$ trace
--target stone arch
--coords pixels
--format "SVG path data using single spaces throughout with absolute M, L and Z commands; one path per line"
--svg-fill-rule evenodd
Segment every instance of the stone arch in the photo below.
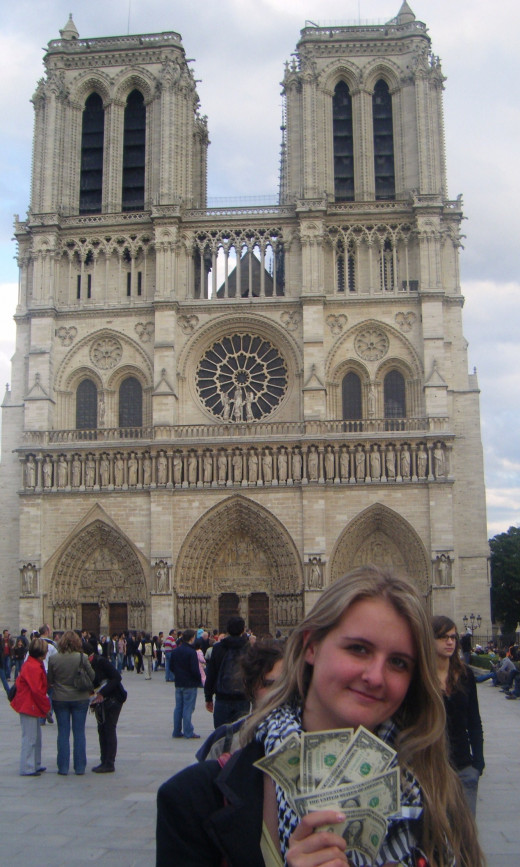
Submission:
M 322 90 L 329 95 L 332 95 L 337 84 L 342 80 L 348 85 L 351 94 L 359 88 L 360 84 L 360 74 L 359 67 L 351 61 L 343 60 L 339 63 L 336 61 L 329 65 L 320 73 L 319 80 L 319 84 Z
M 358 333 L 368 329 L 375 329 L 385 332 L 389 339 L 389 348 L 384 358 L 385 364 L 387 358 L 391 356 L 393 360 L 400 359 L 402 364 L 407 366 L 409 375 L 416 379 L 422 380 L 424 373 L 421 361 L 411 342 L 404 337 L 392 326 L 387 323 L 372 319 L 368 319 L 357 323 L 338 338 L 329 351 L 325 363 L 325 374 L 328 381 L 337 382 L 337 371 L 341 370 L 346 359 L 350 358 L 357 359 L 357 354 L 354 347 L 354 341 Z M 367 367 L 374 376 L 376 368 L 380 370 L 381 360 L 367 362 Z
M 101 70 L 98 70 L 94 73 L 90 71 L 84 75 L 77 77 L 74 81 L 71 88 L 70 100 L 80 109 L 84 108 L 86 99 L 95 92 L 101 96 L 105 110 L 110 100 L 111 81 L 109 76 Z
M 401 85 L 401 69 L 392 61 L 388 58 L 383 59 L 377 58 L 366 65 L 363 69 L 362 74 L 363 74 L 364 86 L 368 92 L 372 92 L 378 80 L 383 79 L 387 84 L 391 93 L 399 89 Z
M 424 545 L 416 531 L 409 522 L 397 513 L 380 503 L 376 503 L 359 514 L 347 525 L 336 543 L 331 559 L 330 577 L 332 583 L 355 567 L 371 563 L 378 565 L 392 566 L 397 574 L 406 575 L 413 581 L 422 595 L 426 598 L 430 590 L 429 562 Z
M 141 92 L 144 98 L 145 104 L 151 102 L 154 96 L 155 78 L 145 70 L 141 68 L 127 68 L 120 73 L 119 80 L 116 81 L 115 92 L 115 99 L 122 104 L 126 103 L 127 97 L 133 90 L 137 90 Z
M 89 518 L 71 534 L 44 567 L 44 574 L 48 576 L 50 601 L 54 628 L 59 629 L 81 627 L 81 605 L 97 605 L 99 609 L 100 626 L 103 631 L 108 630 L 111 605 L 123 605 L 127 607 L 127 624 L 130 629 L 146 629 L 147 589 L 145 560 L 125 534 L 105 517 L 101 509 L 94 507 Z
M 240 613 L 248 620 L 247 601 L 253 593 L 265 592 L 269 599 L 269 630 L 273 635 L 275 629 L 294 626 L 303 613 L 303 570 L 300 556 L 292 539 L 283 524 L 265 508 L 241 495 L 237 495 L 222 502 L 203 515 L 188 534 L 178 557 L 175 573 L 175 584 L 177 596 L 177 622 L 183 627 L 191 624 L 187 620 L 215 623 L 218 618 L 218 602 L 220 594 L 235 593 L 241 601 Z

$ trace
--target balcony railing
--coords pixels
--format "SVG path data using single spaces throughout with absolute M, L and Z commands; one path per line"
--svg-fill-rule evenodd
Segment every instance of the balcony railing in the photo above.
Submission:
M 354 436 L 362 440 L 378 434 L 382 436 L 424 433 L 447 435 L 448 431 L 448 417 L 418 417 L 414 418 L 373 418 L 358 420 L 318 420 L 266 422 L 232 422 L 207 424 L 163 425 L 83 430 L 73 429 L 34 431 L 24 431 L 23 436 L 24 448 L 91 443 L 100 446 L 104 444 L 133 441 L 189 443 L 196 441 L 210 442 L 236 440 L 268 440 L 284 438 L 291 439 Z

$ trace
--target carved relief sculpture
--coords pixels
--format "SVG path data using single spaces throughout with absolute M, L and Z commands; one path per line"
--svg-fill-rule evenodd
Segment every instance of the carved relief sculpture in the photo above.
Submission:
M 278 456 L 277 464 L 278 470 L 278 479 L 280 483 L 285 483 L 287 480 L 287 468 L 288 470 L 287 454 L 284 448 L 282 448 Z
M 356 479 L 359 481 L 365 479 L 365 454 L 362 446 L 358 444 L 355 456 L 355 469 Z
M 95 481 L 95 461 L 92 455 L 88 455 L 85 465 L 85 483 L 86 487 L 94 487 Z
M 182 456 L 180 452 L 175 452 L 173 456 L 173 480 L 175 485 L 181 485 L 182 481 Z
M 124 462 L 121 453 L 117 453 L 116 458 L 114 464 L 114 483 L 116 487 L 122 487 L 124 480 Z
M 256 484 L 258 479 L 258 457 L 255 451 L 253 450 L 249 452 L 248 461 L 248 479 L 250 484 Z
M 396 475 L 395 464 L 396 456 L 392 444 L 387 446 L 385 461 L 386 471 L 386 475 L 388 479 L 395 479 Z
M 36 591 L 37 577 L 37 572 L 35 567 L 30 562 L 22 567 L 21 572 L 21 589 L 22 595 L 27 596 L 34 595 Z
M 157 460 L 157 483 L 160 485 L 167 485 L 167 459 L 164 451 L 160 451 Z
M 66 487 L 67 483 L 67 464 L 66 459 L 64 455 L 60 455 L 58 459 L 57 470 L 57 487 L 62 488 Z
M 410 453 L 406 445 L 401 452 L 401 474 L 403 478 L 410 479 Z
M 204 484 L 210 484 L 212 480 L 213 470 L 213 463 L 211 454 L 209 452 L 205 452 L 203 459 L 203 478 Z
M 451 576 L 451 571 L 452 561 L 448 554 L 443 553 L 437 556 L 435 566 L 435 578 L 439 586 L 447 586 L 452 584 Z
M 128 461 L 128 486 L 136 486 L 138 481 L 138 462 L 134 452 L 132 452 Z
M 433 453 L 434 469 L 434 474 L 436 479 L 443 478 L 445 475 L 445 458 L 443 449 L 440 442 L 437 442 Z
M 110 465 L 108 457 L 106 453 L 104 453 L 101 458 L 99 466 L 100 483 L 104 487 L 108 486 L 110 482 Z
M 328 446 L 325 453 L 325 474 L 326 480 L 330 481 L 334 479 L 334 454 L 331 446 Z
M 242 480 L 242 457 L 240 451 L 237 449 L 232 458 L 233 475 L 233 479 L 235 483 L 240 483 Z
M 321 590 L 323 585 L 321 559 L 317 557 L 313 557 L 308 564 L 308 590 Z
M 72 487 L 80 487 L 81 483 L 81 463 L 78 455 L 74 455 L 71 468 L 72 472 Z
M 417 453 L 417 472 L 418 478 L 426 478 L 427 466 L 427 455 L 424 449 L 424 445 L 420 443 L 419 449 Z
M 143 462 L 143 485 L 147 486 L 151 485 L 152 479 L 152 463 L 150 455 L 146 452 Z
M 44 461 L 42 466 L 43 480 L 43 487 L 48 488 L 52 487 L 52 464 L 50 458 L 46 457 Z
M 380 454 L 378 450 L 378 447 L 375 443 L 372 447 L 372 450 L 370 454 L 370 474 L 372 479 L 376 480 L 380 479 L 381 475 L 381 463 Z
M 262 457 L 262 472 L 264 484 L 270 484 L 272 481 L 272 473 L 273 467 L 272 460 L 272 456 L 269 450 L 267 448 Z
M 217 463 L 218 475 L 218 484 L 225 484 L 227 476 L 227 459 L 225 453 L 221 452 L 218 457 Z
M 342 446 L 340 454 L 340 476 L 342 480 L 348 480 L 349 476 L 349 455 L 346 447 Z
M 169 592 L 169 567 L 165 560 L 161 560 L 156 563 L 155 573 L 156 577 L 156 588 L 158 593 L 165 593 Z
M 292 454 L 292 477 L 295 482 L 300 482 L 302 478 L 302 457 L 301 452 L 297 449 L 295 449 Z
M 188 459 L 188 483 L 191 485 L 195 485 L 197 481 L 197 458 L 195 452 L 190 452 Z

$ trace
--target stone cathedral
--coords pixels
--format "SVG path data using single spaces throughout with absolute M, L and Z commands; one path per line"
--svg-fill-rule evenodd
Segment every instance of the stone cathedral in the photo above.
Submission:
M 3 621 L 14 629 L 47 621 L 56 629 L 87 627 L 98 632 L 195 626 L 223 627 L 229 615 L 238 611 L 257 634 L 288 633 L 326 585 L 360 563 L 390 564 L 416 582 L 430 610 L 456 617 L 477 609 L 489 629 L 485 495 L 476 374 L 468 374 L 459 271 L 461 200 L 447 197 L 442 95 L 445 80 L 424 25 L 404 1 L 397 16 L 383 25 L 322 27 L 307 22 L 283 75 L 284 118 L 277 204 L 242 207 L 208 207 L 206 170 L 209 133 L 179 33 L 82 39 L 71 17 L 44 53 L 45 75 L 35 87 L 31 202 L 25 222 L 14 218 L 20 274 L 16 348 L 2 409 L 2 531 L 0 570 Z

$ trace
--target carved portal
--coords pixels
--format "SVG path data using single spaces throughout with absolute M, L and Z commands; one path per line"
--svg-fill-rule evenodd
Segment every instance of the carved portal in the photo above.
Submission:
M 177 615 L 176 622 L 180 628 L 201 624 L 218 623 L 218 601 L 221 594 L 232 593 L 238 596 L 240 613 L 247 621 L 249 601 L 253 594 L 266 593 L 269 598 L 269 625 L 272 635 L 278 627 L 295 626 L 303 612 L 303 578 L 301 562 L 293 543 L 283 525 L 266 510 L 242 497 L 237 496 L 214 508 L 201 519 L 186 539 L 178 560 L 176 569 Z
M 398 575 L 404 575 L 413 580 L 421 593 L 426 597 L 430 588 L 429 565 L 423 544 L 415 531 L 408 522 L 396 513 L 384 506 L 376 504 L 358 515 L 344 530 L 333 553 L 331 567 L 331 581 L 333 582 L 356 567 L 369 564 L 391 567 Z
M 130 629 L 144 628 L 146 624 L 146 583 L 143 569 L 137 555 L 128 541 L 117 531 L 100 520 L 95 520 L 79 533 L 66 548 L 56 563 L 52 577 L 50 595 L 54 613 L 54 629 L 75 628 L 79 623 L 81 605 L 86 603 L 97 604 L 99 608 L 101 626 L 108 625 L 108 610 L 111 603 L 124 603 L 128 605 L 128 625 Z

